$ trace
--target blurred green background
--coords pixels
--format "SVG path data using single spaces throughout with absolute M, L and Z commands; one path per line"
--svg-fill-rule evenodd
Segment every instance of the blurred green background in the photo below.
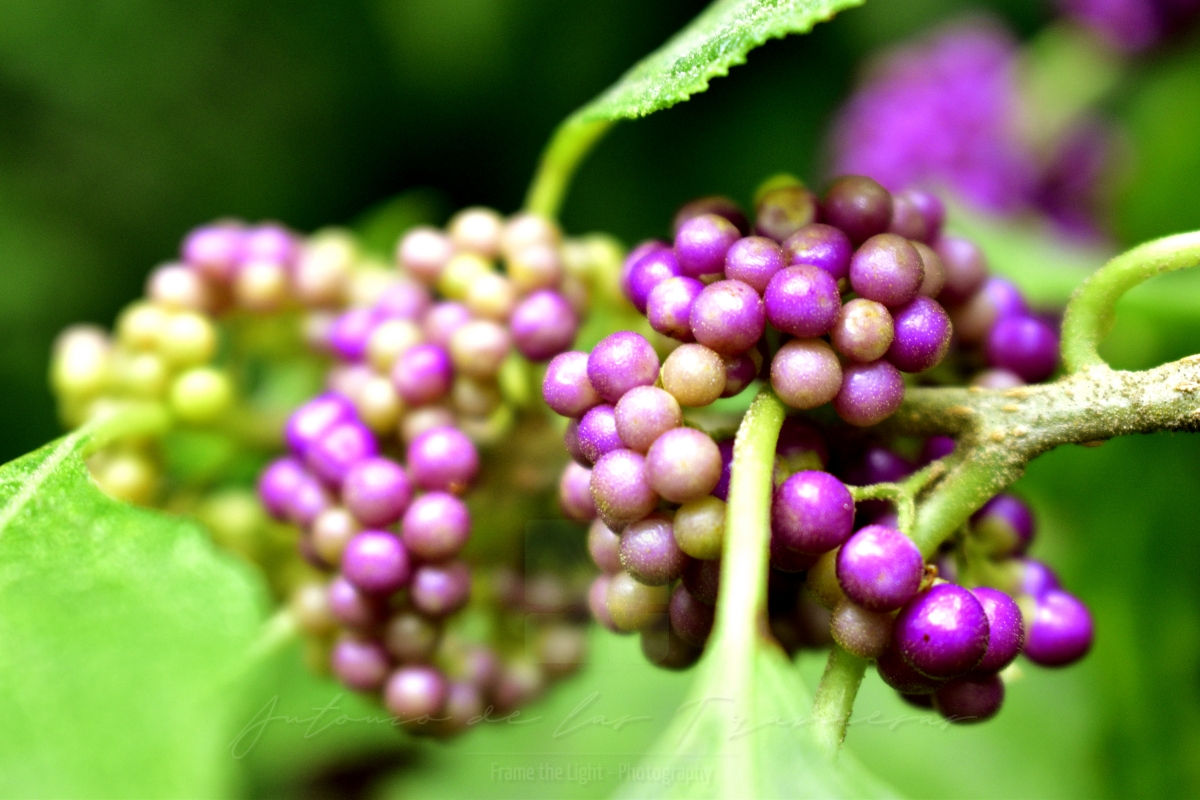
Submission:
M 44 0 L 0 5 L 0 398 L 0 462 L 15 457 L 59 434 L 44 376 L 51 338 L 70 321 L 110 323 L 121 305 L 139 295 L 149 268 L 171 257 L 188 227 L 220 215 L 279 219 L 302 230 L 348 221 L 405 189 L 431 187 L 446 209 L 481 202 L 509 212 L 518 206 L 540 149 L 554 125 L 696 14 L 706 3 L 680 0 L 377 0 L 95 4 Z M 1035 463 L 1019 488 L 1038 506 L 1045 534 L 1037 550 L 1097 612 L 1097 649 L 1084 665 L 1061 673 L 1028 669 L 999 721 L 973 730 L 863 724 L 851 730 L 850 749 L 873 770 L 913 797 L 1160 797 L 1200 795 L 1200 525 L 1185 499 L 1200 487 L 1200 439 L 1159 436 L 1055 453 Z M 608 230 L 628 242 L 663 231 L 679 202 L 698 194 L 725 193 L 745 201 L 763 176 L 785 170 L 816 178 L 824 128 L 866 54 L 946 18 L 976 9 L 999 14 L 1022 36 L 1032 36 L 1053 14 L 1046 0 L 1003 0 L 969 5 L 955 0 L 873 0 L 806 36 L 768 44 L 706 94 L 650 119 L 620 125 L 580 173 L 563 215 L 569 231 Z M 479 794 L 596 796 L 605 785 L 497 784 L 487 770 L 499 751 L 557 763 L 594 756 L 615 764 L 648 746 L 683 692 L 687 678 L 651 672 L 628 641 L 596 633 L 596 662 L 536 712 L 560 718 L 595 690 L 610 704 L 605 713 L 650 713 L 654 721 L 572 745 L 533 727 L 521 734 L 482 732 L 452 745 L 411 745 L 379 727 L 347 725 L 311 740 L 281 728 L 238 764 L 248 796 L 468 796 Z M 1115 233 L 1124 244 L 1200 224 L 1200 46 L 1192 36 L 1136 61 L 1106 110 L 1125 127 L 1131 166 L 1116 207 Z M 290 650 L 247 698 L 247 719 L 273 694 L 296 711 L 327 701 L 333 689 L 303 676 Z M 1184 318 L 1154 332 L 1144 319 L 1131 366 L 1200 349 L 1200 328 Z M 908 712 L 872 677 L 858 709 L 863 717 Z

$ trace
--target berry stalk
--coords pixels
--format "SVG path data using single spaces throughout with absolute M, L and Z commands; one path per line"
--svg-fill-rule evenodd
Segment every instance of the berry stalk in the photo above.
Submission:
M 869 661 L 848 652 L 838 644 L 834 644 L 814 699 L 813 717 L 814 735 L 818 744 L 832 757 L 836 756 L 844 740 L 853 709 L 854 701 Z

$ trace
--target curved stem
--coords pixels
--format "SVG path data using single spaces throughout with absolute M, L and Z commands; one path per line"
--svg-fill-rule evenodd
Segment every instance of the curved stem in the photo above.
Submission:
M 1111 329 L 1114 305 L 1123 294 L 1136 285 L 1154 276 L 1200 264 L 1200 232 L 1189 232 L 1152 241 L 1134 248 L 1114 258 L 1085 281 L 1068 304 L 1062 330 L 1062 355 L 1065 368 L 1070 373 L 1105 363 L 1098 353 L 1098 346 Z
M 854 701 L 866 669 L 867 661 L 848 652 L 836 643 L 832 649 L 815 697 L 813 713 L 814 731 L 817 742 L 830 756 L 835 756 L 843 743 L 853 710 Z
M 525 204 L 526 210 L 551 219 L 556 219 L 569 184 L 580 163 L 612 125 L 610 120 L 584 120 L 575 115 L 563 122 L 556 130 L 543 153 L 533 180 L 527 193 Z

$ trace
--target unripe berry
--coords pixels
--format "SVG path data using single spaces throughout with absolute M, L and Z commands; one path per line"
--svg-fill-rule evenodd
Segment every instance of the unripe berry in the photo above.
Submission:
M 385 373 L 391 369 L 398 358 L 409 349 L 421 343 L 423 334 L 417 324 L 410 320 L 388 319 L 373 328 L 366 343 L 365 353 L 367 360 L 377 371 Z
M 476 320 L 465 325 L 458 329 L 451 338 L 449 352 L 455 368 L 463 374 L 477 378 L 491 378 L 497 374 L 501 365 L 511 349 L 512 340 L 507 330 L 497 323 L 485 320 Z
M 107 494 L 115 499 L 146 506 L 153 499 L 159 483 L 159 469 L 145 453 L 130 449 L 123 449 L 116 452 L 104 454 L 104 457 L 93 461 L 92 476 L 99 487 Z
M 620 557 L 620 537 L 607 527 L 602 520 L 594 520 L 588 530 L 587 543 L 589 553 L 593 561 L 602 572 L 609 575 L 619 572 L 622 568 Z
M 137 350 L 152 350 L 158 347 L 161 334 L 171 315 L 161 307 L 147 302 L 137 302 L 126 307 L 118 317 L 116 325 L 118 341 L 127 348 Z
M 304 583 L 292 593 L 288 606 L 296 620 L 299 628 L 306 633 L 316 636 L 328 636 L 336 631 L 337 621 L 330 611 L 326 589 L 324 583 Z
M 358 416 L 374 432 L 381 435 L 392 431 L 398 422 L 403 409 L 403 404 L 393 385 L 389 379 L 376 375 L 365 381 L 355 394 L 353 400 Z
M 112 363 L 113 376 L 121 391 L 132 396 L 157 400 L 166 391 L 170 375 L 165 361 L 155 353 L 142 352 L 134 354 L 118 353 Z
M 861 296 L 881 303 L 891 308 L 906 304 L 916 296 L 924 280 L 923 264 L 916 250 L 907 240 L 893 234 L 880 234 L 869 239 L 856 251 L 851 261 L 849 278 L 852 288 Z
M 669 603 L 669 619 L 671 627 L 683 641 L 695 647 L 703 647 L 711 631 L 714 622 L 715 612 L 712 606 L 701 602 L 692 596 L 685 586 L 679 585 L 672 591 Z
M 344 300 L 348 279 L 358 254 L 353 238 L 341 231 L 331 230 L 318 233 L 306 242 L 297 261 L 291 277 L 292 290 L 301 303 L 310 308 L 337 306 Z
M 848 600 L 842 600 L 833 611 L 831 621 L 831 632 L 835 641 L 849 652 L 861 658 L 873 659 L 882 655 L 890 644 L 892 636 L 892 618 L 891 614 L 870 611 Z
M 201 424 L 213 421 L 231 406 L 233 401 L 233 388 L 227 375 L 222 371 L 207 367 L 198 367 L 181 373 L 171 385 L 169 399 L 172 411 L 184 422 L 195 424 Z
M 531 212 L 521 212 L 509 218 L 504 227 L 501 239 L 501 248 L 504 253 L 509 254 L 519 252 L 529 246 L 538 244 L 556 247 L 561 243 L 562 234 L 557 224 L 553 220 Z
M 182 311 L 203 312 L 209 309 L 212 299 L 212 294 L 209 284 L 201 275 L 183 266 L 175 264 L 168 264 L 155 269 L 147 279 L 146 296 L 156 304 L 170 311 Z
M 815 195 L 802 185 L 795 184 L 787 186 L 782 186 L 766 191 L 757 199 L 756 208 L 755 233 L 779 242 L 786 240 L 800 229 L 814 221 L 817 214 L 817 201 Z
M 921 242 L 911 242 L 921 258 L 924 276 L 922 283 L 918 291 L 919 295 L 930 298 L 937 298 L 941 293 L 945 283 L 945 267 L 937 253 L 927 245 Z
M 479 277 L 468 289 L 464 303 L 471 312 L 481 318 L 502 322 L 508 319 L 517 303 L 517 291 L 512 282 L 505 276 L 495 273 L 489 273 Z
M 838 178 L 828 188 L 821 204 L 822 219 L 843 231 L 857 245 L 876 235 L 886 231 L 891 221 L 893 207 L 891 194 L 883 187 L 868 177 L 851 175 Z
M 462 301 L 466 296 L 470 286 L 476 281 L 494 272 L 494 266 L 491 261 L 478 254 L 467 252 L 462 252 L 452 257 L 445 266 L 438 280 L 437 289 L 444 297 L 456 301 Z
M 442 629 L 438 623 L 410 609 L 403 609 L 393 614 L 387 621 L 382 632 L 383 645 L 392 656 L 402 664 L 415 664 L 428 662 L 434 655 L 441 640 Z
M 421 226 L 409 230 L 400 240 L 397 247 L 396 258 L 400 266 L 410 275 L 428 286 L 436 284 L 444 267 L 453 255 L 454 246 L 449 237 L 435 228 L 427 226 Z
M 535 244 L 511 255 L 507 262 L 507 273 L 517 293 L 523 295 L 539 290 L 554 288 L 559 284 L 563 276 L 563 271 L 561 259 L 556 248 L 545 244 Z
M 217 333 L 212 323 L 201 314 L 185 311 L 173 315 L 164 327 L 160 336 L 159 349 L 161 354 L 169 363 L 178 368 L 200 365 L 210 361 L 215 354 L 217 346 Z
M 457 212 L 447 224 L 447 231 L 451 240 L 458 248 L 490 258 L 498 256 L 504 225 L 502 217 L 492 209 L 483 207 L 470 207 Z
M 645 453 L 664 432 L 683 425 L 682 409 L 674 396 L 665 390 L 649 386 L 639 386 L 627 392 L 616 405 L 614 413 L 616 430 L 621 441 L 626 448 Z
M 804 409 L 816 408 L 834 399 L 842 384 L 842 368 L 835 354 L 827 343 L 819 339 L 793 339 L 780 348 L 772 360 L 770 376 L 772 387 L 781 400 L 793 408 Z
M 320 513 L 312 522 L 311 535 L 313 548 L 324 562 L 336 567 L 340 565 L 343 554 L 347 545 L 362 529 L 359 523 L 347 509 L 336 505 Z
M 79 325 L 69 327 L 60 334 L 55 343 L 51 371 L 51 383 L 56 392 L 65 397 L 90 397 L 103 390 L 108 380 L 111 361 L 111 344 L 106 333 L 101 329 L 93 326 Z
M 697 198 L 686 203 L 678 209 L 672 221 L 672 235 L 678 235 L 680 228 L 688 221 L 705 214 L 713 214 L 723 218 L 729 222 L 743 235 L 749 234 L 749 223 L 742 209 L 731 198 L 715 195 Z
M 891 314 L 883 304 L 863 298 L 855 298 L 842 307 L 831 332 L 831 341 L 838 353 L 853 361 L 871 362 L 882 358 L 892 343 L 894 336 L 894 322 Z
M 662 497 L 672 502 L 685 503 L 702 498 L 710 493 L 720 479 L 722 467 L 721 455 L 716 444 L 708 434 L 692 428 L 679 427 L 666 432 L 659 437 L 648 450 L 646 457 L 646 472 L 650 486 Z
M 715 497 L 709 496 L 683 504 L 676 512 L 673 523 L 673 530 L 676 541 L 682 551 L 693 559 L 714 560 L 720 558 L 724 537 L 726 518 L 726 503 Z
M 627 573 L 620 572 L 610 578 L 607 589 L 607 609 L 614 625 L 620 630 L 627 631 L 642 630 L 663 620 L 668 612 L 668 589 L 664 586 L 650 586 L 637 581 Z
M 700 407 L 708 405 L 720 398 L 724 391 L 727 380 L 725 362 L 719 353 L 701 344 L 685 344 L 672 351 L 663 364 L 662 377 L 664 390 L 676 399 L 681 406 Z
M 285 266 L 279 263 L 267 261 L 254 261 L 244 265 L 238 270 L 233 283 L 234 298 L 240 307 L 258 313 L 269 313 L 277 310 L 287 301 L 289 292 L 288 275 Z

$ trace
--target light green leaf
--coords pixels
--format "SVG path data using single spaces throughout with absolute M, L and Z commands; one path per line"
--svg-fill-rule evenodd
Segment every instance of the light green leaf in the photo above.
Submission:
M 611 87 L 576 114 L 583 121 L 630 119 L 644 116 L 672 106 L 706 90 L 711 79 L 727 75 L 730 68 L 745 63 L 747 54 L 771 39 L 807 32 L 817 23 L 828 20 L 839 11 L 861 4 L 864 0 L 717 0 L 660 48 L 634 66 Z
M 0 468 L 0 719 L 0 794 L 11 797 L 184 797 L 229 796 L 234 764 L 223 752 L 228 735 L 225 711 L 237 696 L 236 687 L 264 610 L 260 583 L 231 557 L 221 555 L 194 523 L 112 501 L 91 483 L 82 457 L 107 434 L 155 426 L 155 413 L 127 412 L 100 425 L 82 429 Z
M 716 0 L 679 33 L 628 71 L 615 84 L 571 116 L 559 127 L 545 152 L 525 203 L 528 209 L 554 218 L 574 170 L 614 120 L 639 118 L 674 105 L 706 90 L 711 79 L 727 75 L 730 68 L 745 63 L 748 52 L 771 39 L 809 31 L 815 24 L 829 19 L 837 12 L 860 4 L 865 0 Z

